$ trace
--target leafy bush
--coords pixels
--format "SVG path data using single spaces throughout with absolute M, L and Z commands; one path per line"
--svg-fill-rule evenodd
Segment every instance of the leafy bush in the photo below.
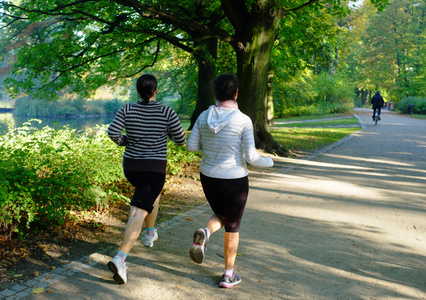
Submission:
M 178 146 L 174 143 L 172 141 L 168 141 L 168 145 L 167 156 L 168 156 L 167 169 L 168 175 L 189 176 L 183 172 L 185 171 L 189 165 L 197 163 L 200 161 L 200 153 L 191 152 L 187 151 L 186 147 L 182 146 Z
M 407 97 L 398 102 L 396 106 L 396 109 L 402 113 L 407 114 L 408 114 L 408 107 L 409 103 L 412 103 L 413 105 L 412 113 L 417 114 L 426 114 L 426 98 L 416 97 Z
M 317 116 L 325 114 L 346 113 L 350 112 L 353 108 L 353 103 L 335 102 L 330 103 L 326 103 L 325 108 L 323 104 L 319 104 L 307 106 L 301 106 L 291 107 L 282 111 L 280 115 L 283 117 L 307 116 Z
M 120 193 L 118 186 L 123 183 L 122 158 L 124 147 L 119 147 L 110 140 L 106 133 L 107 125 L 99 126 L 81 133 L 67 127 L 60 129 L 53 129 L 47 126 L 40 129 L 30 126 L 35 120 L 31 120 L 22 127 L 8 130 L 5 134 L 0 135 L 0 233 L 7 239 L 11 238 L 14 232 L 19 236 L 23 236 L 34 225 L 42 225 L 46 226 L 62 224 L 66 220 L 72 218 L 75 211 L 100 210 L 119 200 L 130 201 Z M 185 147 L 177 146 L 169 140 L 168 157 L 168 175 L 185 176 L 184 170 L 188 165 L 198 162 L 200 156 L 196 153 L 188 152 Z
M 119 99 L 113 99 L 111 100 L 106 100 L 104 104 L 105 113 L 108 114 L 116 114 L 118 111 L 124 104 L 123 102 L 118 100 Z
M 105 133 L 105 127 L 98 127 L 90 131 L 79 134 L 67 127 L 57 130 L 47 127 L 36 129 L 31 127 L 27 122 L 22 128 L 11 129 L 0 137 L 0 163 L 1 167 L 0 178 L 0 230 L 5 237 L 10 238 L 13 231 L 21 233 L 34 222 L 47 225 L 63 223 L 66 218 L 70 218 L 73 210 L 83 210 L 95 208 L 100 209 L 108 206 L 111 201 L 115 201 L 124 198 L 111 187 L 111 183 L 120 181 L 123 177 L 121 166 L 122 149 L 112 143 Z

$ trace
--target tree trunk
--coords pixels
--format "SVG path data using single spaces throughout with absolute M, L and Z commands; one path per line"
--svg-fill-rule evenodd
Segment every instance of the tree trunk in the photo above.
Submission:
M 267 93 L 267 88 L 270 56 L 279 23 L 282 16 L 277 10 L 272 7 L 259 7 L 252 10 L 250 16 L 250 22 L 235 32 L 237 42 L 233 45 L 237 55 L 237 71 L 240 84 L 238 101 L 240 109 L 252 119 L 254 127 L 254 132 L 256 147 L 263 149 L 268 152 L 277 154 L 281 156 L 287 156 L 293 154 L 275 141 L 270 132 L 268 124 L 267 113 L 268 104 Z
M 215 98 L 212 86 L 213 86 L 213 82 L 216 76 L 217 43 L 217 39 L 208 39 L 203 41 L 196 53 L 195 51 L 193 54 L 198 64 L 198 80 L 197 84 L 198 88 L 196 106 L 191 117 L 191 122 L 190 127 L 187 129 L 191 131 L 199 115 L 211 105 L 213 104 Z
M 270 68 L 269 71 L 268 75 L 267 94 L 267 122 L 269 126 L 273 126 L 274 124 L 274 107 L 273 86 L 274 76 L 274 72 L 273 68 Z

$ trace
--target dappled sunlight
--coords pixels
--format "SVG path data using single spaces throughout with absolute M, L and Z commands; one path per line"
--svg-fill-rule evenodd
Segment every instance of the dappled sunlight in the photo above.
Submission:
M 251 265 L 253 272 L 253 284 L 256 284 L 256 279 L 261 278 L 265 283 L 273 278 L 279 277 L 286 287 L 285 291 L 281 291 L 286 297 L 295 294 L 301 295 L 297 291 L 318 287 L 323 287 L 314 293 L 320 297 L 322 289 L 332 288 L 336 284 L 342 284 L 341 278 L 347 279 L 346 283 L 339 287 L 341 298 L 348 299 L 370 297 L 369 290 L 373 290 L 384 297 L 405 297 L 416 298 L 425 291 L 413 286 L 420 287 L 423 267 L 423 248 L 420 241 L 417 247 L 407 246 L 414 236 L 402 235 L 400 231 L 393 231 L 397 226 L 391 226 L 385 232 L 381 227 L 365 224 L 351 220 L 341 220 L 330 218 L 318 219 L 314 212 L 306 213 L 305 217 L 273 212 L 260 212 L 256 210 L 249 210 L 246 214 L 255 214 L 261 222 L 260 228 L 254 224 L 244 224 L 248 227 L 244 231 L 253 231 L 259 235 L 255 240 L 243 235 L 240 247 L 241 255 L 238 260 L 243 262 L 245 266 Z M 274 289 L 278 292 L 281 288 L 271 284 L 267 287 Z M 401 281 L 401 275 L 411 274 L 405 281 Z M 404 253 L 404 261 L 399 259 Z M 267 265 L 267 270 L 261 267 Z M 397 244 L 393 235 L 396 235 Z
M 384 164 L 396 166 L 410 167 L 414 167 L 417 165 L 413 164 L 410 164 L 405 162 L 391 161 L 388 159 L 383 158 L 379 159 L 375 158 L 357 157 L 356 156 L 356 161 L 357 163 L 362 162 L 375 163 L 380 164 Z M 349 161 L 354 161 L 355 158 L 341 155 L 329 154 L 324 154 L 324 156 L 325 156 L 336 159 L 341 159 Z M 332 164 L 326 164 L 322 163 L 324 164 L 319 166 L 321 166 L 330 167 L 334 165 Z M 359 168 L 359 167 L 354 166 L 350 165 L 346 165 L 346 168 Z M 367 166 L 367 168 L 363 167 L 361 167 L 361 169 L 369 169 Z M 312 165 L 318 165 L 313 162 L 314 164 Z M 372 168 L 374 166 L 371 166 L 370 169 Z

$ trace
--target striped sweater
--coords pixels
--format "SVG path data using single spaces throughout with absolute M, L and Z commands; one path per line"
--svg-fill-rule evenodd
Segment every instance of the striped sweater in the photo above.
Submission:
M 188 139 L 187 148 L 190 151 L 202 151 L 202 161 L 200 165 L 200 172 L 208 177 L 227 179 L 241 178 L 248 175 L 247 162 L 255 166 L 262 167 L 269 167 L 273 166 L 273 160 L 269 157 L 262 157 L 257 151 L 255 146 L 252 121 L 248 116 L 244 114 L 238 109 L 231 109 L 214 106 L 210 106 L 210 108 L 202 113 L 197 120 Z
M 138 101 L 139 102 L 127 104 L 120 109 L 111 123 L 108 128 L 108 135 L 118 146 L 125 146 L 125 151 L 123 155 L 123 160 L 158 160 L 167 161 L 167 137 L 169 136 L 177 145 L 184 145 L 186 141 L 186 136 L 179 119 L 177 115 L 173 109 L 156 101 L 145 103 Z M 125 135 L 121 134 L 125 128 Z

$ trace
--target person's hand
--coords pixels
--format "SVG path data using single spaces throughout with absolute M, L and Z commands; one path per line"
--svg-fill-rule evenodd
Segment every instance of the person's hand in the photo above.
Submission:
M 271 167 L 275 164 L 274 163 L 271 157 L 267 156 L 268 157 L 264 157 L 268 160 L 268 166 L 266 167 Z

